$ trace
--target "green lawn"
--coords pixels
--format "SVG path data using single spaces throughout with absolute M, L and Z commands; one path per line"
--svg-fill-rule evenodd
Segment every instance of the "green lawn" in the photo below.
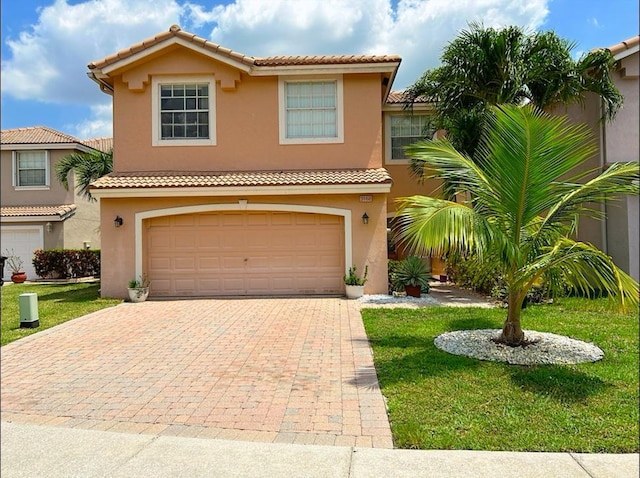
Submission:
M 395 446 L 400 448 L 502 450 L 522 451 L 627 453 L 639 451 L 638 424 L 639 418 L 638 311 L 624 315 L 615 313 L 605 300 L 563 299 L 551 305 L 529 307 L 523 313 L 523 328 L 560 334 L 594 343 L 604 350 L 605 356 L 601 362 L 575 365 L 518 366 L 476 360 L 439 351 L 433 344 L 434 338 L 445 331 L 480 328 L 500 328 L 507 311 L 499 309 L 486 309 L 433 307 L 420 309 L 366 309 L 362 311 L 366 329 L 374 350 L 374 359 L 383 393 L 387 398 Z
M 123 301 L 116 299 L 100 299 L 99 294 L 99 283 L 86 283 L 51 285 L 39 284 L 12 284 L 1 287 L 1 344 L 5 345 L 18 339 L 92 312 L 121 303 Z M 32 329 L 20 328 L 19 305 L 18 296 L 24 293 L 36 293 L 38 297 L 38 311 L 40 326 Z

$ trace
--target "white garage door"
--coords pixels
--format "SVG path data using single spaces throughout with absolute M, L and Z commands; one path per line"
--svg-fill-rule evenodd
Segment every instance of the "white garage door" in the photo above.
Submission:
M 285 295 L 342 293 L 344 269 L 344 229 L 342 217 L 338 216 L 306 213 L 257 211 L 253 212 L 218 212 L 170 216 L 151 219 L 145 222 L 146 246 L 145 269 L 152 281 L 151 294 L 155 296 Z
M 38 278 L 32 263 L 34 250 L 43 248 L 43 230 L 42 226 L 2 226 L 0 240 L 2 255 L 6 256 L 12 251 L 24 261 L 23 269 L 27 274 L 27 280 L 33 280 Z M 3 279 L 9 282 L 11 275 L 11 271 L 7 263 L 5 266 Z

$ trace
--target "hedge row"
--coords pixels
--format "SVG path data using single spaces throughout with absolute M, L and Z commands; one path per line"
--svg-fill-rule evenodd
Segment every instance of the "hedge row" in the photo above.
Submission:
M 33 265 L 38 276 L 45 278 L 76 278 L 93 276 L 100 277 L 100 250 L 70 249 L 58 249 L 44 250 L 38 249 L 34 253 Z

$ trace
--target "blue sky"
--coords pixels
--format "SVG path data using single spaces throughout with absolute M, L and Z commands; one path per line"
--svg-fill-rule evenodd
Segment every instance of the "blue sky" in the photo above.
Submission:
M 488 26 L 518 25 L 531 30 L 551 30 L 576 43 L 574 55 L 598 47 L 607 47 L 638 34 L 638 0 L 236 0 L 232 1 L 178 0 L 2 0 L 1 7 L 1 125 L 2 129 L 40 125 L 47 126 L 83 139 L 111 135 L 111 99 L 86 77 L 87 64 L 169 28 L 175 22 L 185 30 L 251 56 L 287 54 L 398 54 L 404 58 L 393 89 L 402 89 L 415 81 L 424 70 L 438 65 L 442 47 L 473 20 Z

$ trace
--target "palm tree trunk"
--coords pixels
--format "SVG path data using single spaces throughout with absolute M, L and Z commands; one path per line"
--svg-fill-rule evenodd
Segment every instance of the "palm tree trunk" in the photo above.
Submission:
M 524 334 L 522 330 L 520 321 L 521 317 L 522 304 L 523 300 L 519 295 L 510 291 L 508 299 L 508 311 L 507 318 L 504 323 L 501 335 L 498 341 L 510 346 L 518 346 L 524 341 Z

